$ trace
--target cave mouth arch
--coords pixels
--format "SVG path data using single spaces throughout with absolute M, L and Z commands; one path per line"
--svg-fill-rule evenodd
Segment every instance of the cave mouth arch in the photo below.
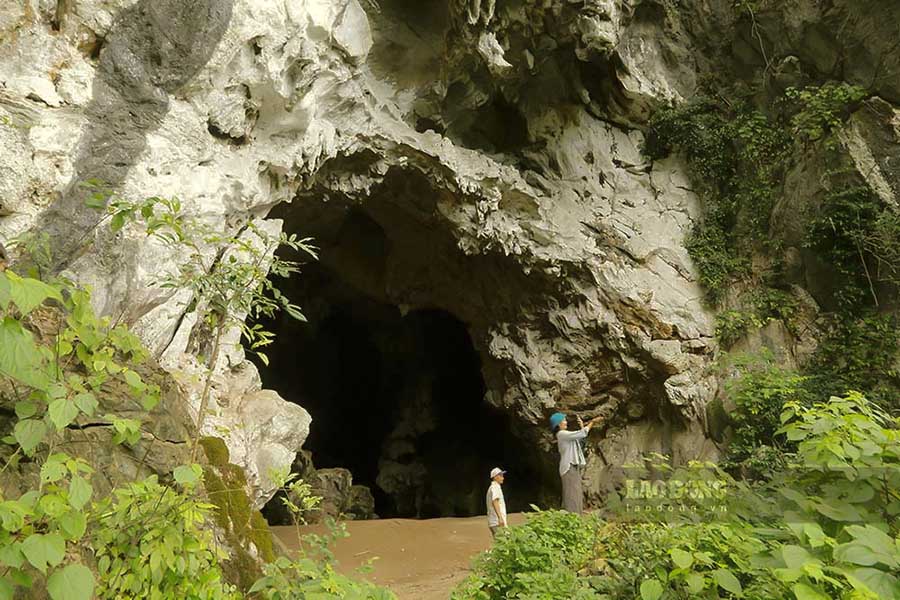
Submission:
M 490 469 L 496 465 L 510 471 L 505 486 L 509 512 L 522 511 L 534 502 L 543 473 L 536 449 L 516 435 L 514 418 L 485 401 L 486 388 L 480 358 L 465 324 L 448 311 L 435 308 L 409 310 L 366 295 L 347 281 L 339 270 L 329 266 L 327 255 L 336 248 L 321 247 L 322 261 L 308 264 L 300 277 L 288 281 L 285 292 L 302 306 L 309 322 L 301 323 L 282 315 L 265 325 L 278 336 L 268 351 L 269 365 L 259 365 L 264 385 L 277 391 L 286 399 L 302 405 L 314 419 L 304 449 L 310 452 L 316 469 L 346 468 L 352 473 L 353 483 L 368 487 L 374 499 L 374 513 L 379 517 L 433 518 L 483 515 Z M 360 245 L 378 238 L 366 233 L 365 218 L 352 216 L 354 237 Z M 378 242 L 361 252 L 371 260 L 385 244 Z M 272 512 L 266 512 L 271 522 L 280 520 Z

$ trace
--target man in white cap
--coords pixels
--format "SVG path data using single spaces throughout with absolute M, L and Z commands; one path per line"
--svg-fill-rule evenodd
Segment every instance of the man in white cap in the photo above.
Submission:
M 488 522 L 492 537 L 495 537 L 499 527 L 507 527 L 507 517 L 505 501 L 501 485 L 504 481 L 505 471 L 496 467 L 491 470 L 490 475 L 491 482 L 486 495 L 486 501 Z

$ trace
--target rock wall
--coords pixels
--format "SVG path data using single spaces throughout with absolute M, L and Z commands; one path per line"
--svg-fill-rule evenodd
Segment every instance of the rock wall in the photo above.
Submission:
M 178 196 L 193 214 L 222 230 L 234 230 L 251 217 L 264 217 L 278 204 L 291 229 L 309 228 L 327 245 L 337 238 L 351 206 L 363 211 L 380 226 L 390 251 L 376 269 L 351 252 L 324 253 L 323 259 L 366 293 L 405 308 L 438 307 L 466 322 L 484 366 L 488 402 L 516 414 L 525 433 L 549 448 L 546 417 L 555 408 L 611 416 L 588 471 L 595 493 L 613 481 L 618 466 L 646 450 L 667 452 L 682 460 L 717 454 L 705 431 L 705 408 L 717 385 L 706 370 L 716 350 L 712 321 L 682 241 L 701 209 L 681 166 L 675 159 L 651 163 L 642 154 L 640 125 L 655 106 L 691 96 L 700 77 L 715 68 L 788 68 L 789 55 L 823 73 L 836 69 L 870 81 L 891 102 L 898 97 L 895 53 L 859 32 L 888 27 L 884 6 L 848 26 L 856 46 L 830 33 L 830 22 L 848 11 L 849 0 L 826 9 L 802 0 L 766 14 L 784 27 L 763 42 L 743 32 L 731 2 L 472 0 L 413 2 L 402 0 L 27 0 L 0 7 L 0 241 L 33 229 L 51 233 L 57 268 L 92 286 L 98 310 L 131 322 L 167 368 L 181 378 L 190 407 L 196 413 L 201 354 L 209 340 L 198 339 L 186 292 L 153 287 L 160 266 L 175 261 L 161 245 L 128 228 L 112 235 L 84 205 L 83 181 L 96 177 L 123 197 Z M 291 464 L 311 424 L 304 410 L 266 389 L 243 354 L 236 331 L 230 333 L 213 388 L 214 418 L 206 422 L 207 433 L 225 437 L 233 462 L 245 467 L 258 505 L 273 494 L 268 469 Z M 896 193 L 896 143 L 878 154 L 859 148 L 859 161 L 882 168 L 885 193 Z M 862 114 L 855 124 L 856 140 L 878 134 Z

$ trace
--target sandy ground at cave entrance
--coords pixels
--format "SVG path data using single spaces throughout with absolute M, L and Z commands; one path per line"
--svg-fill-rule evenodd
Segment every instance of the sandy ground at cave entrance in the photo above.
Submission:
M 390 519 L 345 522 L 351 537 L 338 540 L 333 548 L 341 572 L 350 574 L 373 557 L 378 557 L 373 570 L 363 577 L 396 593 L 400 600 L 448 600 L 451 591 L 468 573 L 471 560 L 476 554 L 491 547 L 491 538 L 485 516 L 468 518 L 447 518 L 420 520 Z M 291 527 L 273 527 L 274 533 L 291 549 L 296 549 L 297 545 L 295 530 Z M 524 514 L 509 515 L 510 525 L 524 523 Z M 326 528 L 319 526 L 303 528 L 306 532 L 324 533 Z

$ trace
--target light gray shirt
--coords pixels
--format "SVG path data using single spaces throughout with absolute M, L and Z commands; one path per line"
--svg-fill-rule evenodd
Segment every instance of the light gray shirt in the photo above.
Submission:
M 585 465 L 586 463 L 580 440 L 585 439 L 588 435 L 588 430 L 584 428 L 577 431 L 567 431 L 561 430 L 556 433 L 560 457 L 559 472 L 561 476 L 565 475 L 569 470 L 572 465 Z
M 495 481 L 491 483 L 486 495 L 487 515 L 490 528 L 507 523 L 507 518 L 505 501 L 501 485 Z M 492 501 L 496 499 L 499 500 L 499 515 L 495 508 Z

